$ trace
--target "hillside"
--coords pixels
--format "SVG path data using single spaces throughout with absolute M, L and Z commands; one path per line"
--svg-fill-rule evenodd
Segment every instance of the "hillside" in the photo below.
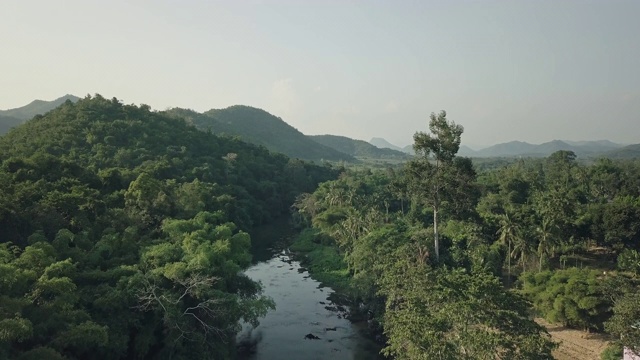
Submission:
M 461 145 L 458 152 L 458 156 L 467 157 L 475 157 L 476 155 L 476 151 L 475 151 L 469 147 L 464 145 Z
M 601 155 L 604 157 L 615 159 L 625 159 L 640 158 L 640 144 L 629 145 L 612 151 L 607 152 Z
M 476 151 L 476 156 L 481 157 L 488 157 L 511 156 L 515 156 L 523 154 L 527 154 L 532 153 L 536 146 L 525 142 L 517 141 L 513 141 L 511 142 L 498 144 L 491 146 L 487 148 Z
M 24 121 L 15 117 L 0 115 L 0 135 L 7 133 L 10 129 L 19 125 Z
M 0 135 L 7 133 L 12 128 L 37 115 L 42 115 L 64 103 L 68 100 L 75 102 L 80 99 L 73 95 L 66 95 L 52 101 L 36 100 L 33 101 L 27 105 L 17 108 L 6 110 L 0 110 Z
M 357 162 L 354 157 L 318 143 L 309 138 L 279 118 L 263 110 L 247 106 L 236 105 L 223 109 L 213 109 L 201 114 L 191 110 L 179 109 L 178 108 L 167 111 L 169 115 L 182 117 L 199 129 L 211 131 L 215 134 L 224 134 L 232 136 L 238 136 L 244 141 L 263 146 L 269 150 L 285 154 L 289 157 L 315 161 L 323 160 Z
M 382 159 L 394 159 L 401 160 L 410 159 L 409 155 L 403 152 L 386 148 L 379 148 L 365 141 L 352 139 L 344 136 L 328 135 L 314 135 L 308 137 L 321 144 L 332 148 L 343 153 L 359 158 Z
M 234 358 L 235 348 L 232 341 L 241 320 L 255 324 L 273 305 L 271 300 L 261 295 L 261 287 L 242 272 L 251 262 L 249 229 L 290 212 L 290 206 L 299 193 L 313 191 L 318 183 L 337 177 L 335 169 L 304 163 L 245 142 L 200 131 L 183 121 L 150 110 L 148 106 L 124 105 L 115 99 L 108 100 L 98 96 L 67 103 L 14 129 L 0 139 L 0 178 L 4 190 L 0 194 L 0 264 L 2 340 L 0 350 L 1 359 L 173 359 Z
M 415 154 L 415 152 L 413 148 L 413 144 L 408 144 L 410 145 L 406 145 L 403 149 L 402 147 L 402 151 L 408 154 L 413 155 Z
M 6 110 L 0 110 L 0 116 L 6 116 L 23 120 L 27 120 L 39 114 L 44 114 L 62 104 L 68 100 L 75 102 L 81 99 L 75 96 L 67 94 L 67 95 L 61 97 L 51 101 L 35 100 L 27 105 L 17 108 Z
M 404 149 L 398 146 L 392 144 L 383 138 L 379 138 L 375 137 L 369 141 L 370 144 L 375 146 L 379 148 L 385 148 L 392 149 L 398 151 L 407 152 Z

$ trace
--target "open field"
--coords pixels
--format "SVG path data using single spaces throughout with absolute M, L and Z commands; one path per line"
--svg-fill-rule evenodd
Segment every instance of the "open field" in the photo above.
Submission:
M 560 346 L 554 351 L 553 355 L 558 360 L 574 360 L 578 359 L 585 360 L 599 360 L 601 352 L 607 347 L 608 343 L 607 337 L 601 334 L 587 333 L 583 331 L 568 328 L 555 324 L 551 324 L 541 318 L 537 318 L 536 321 L 545 327 L 552 337 L 554 341 L 559 342 Z

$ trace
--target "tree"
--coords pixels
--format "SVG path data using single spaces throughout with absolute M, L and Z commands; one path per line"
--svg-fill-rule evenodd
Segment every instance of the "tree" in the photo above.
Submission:
M 511 267 L 512 247 L 512 243 L 522 238 L 521 230 L 518 224 L 514 220 L 512 216 L 507 213 L 500 217 L 500 227 L 498 231 L 499 238 L 499 242 L 508 246 L 507 256 L 508 270 L 508 276 L 510 282 L 511 280 Z
M 432 268 L 400 261 L 387 274 L 383 281 L 383 293 L 386 297 L 385 330 L 389 340 L 384 353 L 398 359 L 542 359 L 552 359 L 551 353 L 554 345 L 546 331 L 528 316 L 528 303 L 520 296 L 505 289 L 498 278 L 483 272 L 471 274 L 462 269 Z
M 555 250 L 557 235 L 557 228 L 553 222 L 546 217 L 536 229 L 536 231 L 539 237 L 538 249 L 537 250 L 539 257 L 539 271 L 542 271 L 543 257 L 545 255 L 552 255 Z
M 620 270 L 625 271 L 633 272 L 636 276 L 640 274 L 640 254 L 638 251 L 631 249 L 625 249 L 618 255 L 617 262 L 617 266 Z
M 626 294 L 615 301 L 613 309 L 613 315 L 605 324 L 605 329 L 611 334 L 616 336 L 623 345 L 633 350 L 636 354 L 640 354 L 640 294 L 637 289 Z
M 451 176 L 455 167 L 454 159 L 459 149 L 463 127 L 447 120 L 445 111 L 441 111 L 438 115 L 431 113 L 429 127 L 430 133 L 418 132 L 414 135 L 414 149 L 416 153 L 416 158 L 408 163 L 408 173 L 414 193 L 421 195 L 421 201 L 431 207 L 433 211 L 434 245 L 436 260 L 439 260 L 440 252 L 438 218 L 442 203 L 448 195 L 446 191 L 453 187 L 448 180 Z
M 552 322 L 560 322 L 564 325 L 581 328 L 585 330 L 594 329 L 601 329 L 603 321 L 608 316 L 611 303 L 604 295 L 604 284 L 601 270 L 571 268 L 565 270 L 530 272 L 524 273 L 521 277 L 523 288 L 522 292 L 533 302 L 534 308 L 538 311 L 548 320 Z

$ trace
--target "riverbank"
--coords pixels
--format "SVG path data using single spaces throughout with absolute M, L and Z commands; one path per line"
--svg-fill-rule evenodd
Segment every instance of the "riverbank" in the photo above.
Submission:
M 351 277 L 347 266 L 344 262 L 342 256 L 334 246 L 323 244 L 321 240 L 318 232 L 312 229 L 303 229 L 288 248 L 300 259 L 302 264 L 307 267 L 313 278 L 325 285 L 330 287 L 340 293 L 347 295 L 353 294 L 353 290 L 351 284 Z
M 300 237 L 299 232 L 293 229 L 288 219 L 279 219 L 276 223 L 254 229 L 252 233 L 252 243 L 253 265 L 244 272 L 249 278 L 262 284 L 265 295 L 274 300 L 277 307 L 260 320 L 260 325 L 254 329 L 248 324 L 244 324 L 236 339 L 239 360 L 264 360 L 284 358 L 293 358 L 301 360 L 331 359 L 335 360 L 376 359 L 381 348 L 369 336 L 366 321 L 353 321 L 347 298 L 343 292 L 345 288 L 336 289 L 340 285 L 348 284 L 348 271 L 340 259 L 338 253 L 316 247 L 311 244 L 308 235 Z M 296 253 L 288 248 L 297 242 Z M 305 255 L 312 253 L 311 260 Z M 310 268 L 316 272 L 311 276 Z M 328 285 L 335 284 L 335 288 Z
M 386 342 L 380 322 L 378 318 L 382 316 L 382 310 L 385 304 L 375 302 L 370 299 L 363 299 L 353 284 L 353 279 L 347 265 L 335 246 L 328 240 L 323 238 L 319 231 L 312 229 L 304 229 L 294 240 L 289 248 L 307 269 L 313 278 L 321 282 L 323 286 L 328 286 L 335 290 L 333 301 L 349 308 L 348 318 L 356 325 L 360 327 L 367 337 L 373 341 L 380 352 Z

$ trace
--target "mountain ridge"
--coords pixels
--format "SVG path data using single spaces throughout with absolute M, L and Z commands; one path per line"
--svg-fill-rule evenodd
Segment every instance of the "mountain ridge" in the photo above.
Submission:
M 392 144 L 385 139 L 384 138 L 374 137 L 369 142 L 370 144 L 382 149 L 382 148 L 386 148 L 398 151 L 400 151 L 404 152 L 403 148 L 396 145 Z
M 69 100 L 76 103 L 80 98 L 71 94 L 67 94 L 52 101 L 38 100 L 39 99 L 34 100 L 28 104 L 20 107 L 4 110 L 0 110 L 0 136 L 6 133 L 11 129 L 21 124 L 37 115 L 43 115 L 59 106 Z
M 345 136 L 326 134 L 324 135 L 308 135 L 308 137 L 315 141 L 339 151 L 358 158 L 390 159 L 405 160 L 409 159 L 410 155 L 401 151 L 395 150 L 388 148 L 380 148 L 365 141 L 353 139 Z
M 42 100 L 38 99 L 34 100 L 28 104 L 20 107 L 4 110 L 0 110 L 0 115 L 16 118 L 22 120 L 27 120 L 37 115 L 41 115 L 56 108 L 60 105 L 68 100 L 75 102 L 81 99 L 75 95 L 67 94 L 63 96 L 50 101 Z
M 541 144 L 531 144 L 527 142 L 515 141 L 497 144 L 477 151 L 471 156 L 482 157 L 506 157 L 521 156 L 544 157 L 561 150 L 572 151 L 579 156 L 586 157 L 597 156 L 616 149 L 623 146 L 607 140 L 586 141 L 574 142 L 556 139 Z
M 460 145 L 459 156 L 484 158 L 489 157 L 516 157 L 520 156 L 531 157 L 544 157 L 561 150 L 572 151 L 577 155 L 583 157 L 587 157 L 606 156 L 606 154 L 624 146 L 606 139 L 598 140 L 590 140 L 574 141 L 554 139 L 550 141 L 539 144 L 533 144 L 526 142 L 516 140 L 492 145 L 481 149 L 476 150 L 464 145 Z M 368 143 L 378 146 L 376 144 L 390 148 L 399 148 L 383 138 L 375 137 Z M 413 150 L 412 145 L 408 145 L 400 150 L 406 153 L 413 154 Z M 634 153 L 630 149 L 629 154 Z
M 297 158 L 314 161 L 320 160 L 358 162 L 354 157 L 321 144 L 314 141 L 281 119 L 261 109 L 243 105 L 235 105 L 222 109 L 212 109 L 202 113 L 191 110 L 176 108 L 164 111 L 168 114 L 184 118 L 198 129 L 222 135 L 237 136 L 247 142 L 263 146 L 271 151 L 282 153 L 292 158 Z
M 211 130 L 217 133 L 240 137 L 249 142 L 263 146 L 270 150 L 282 153 L 290 157 L 316 161 L 323 160 L 357 162 L 356 157 L 366 157 L 404 159 L 399 152 L 413 156 L 413 145 L 408 145 L 403 148 L 393 144 L 380 137 L 374 137 L 368 142 L 353 139 L 339 135 L 306 135 L 279 118 L 262 109 L 243 105 L 236 105 L 221 109 L 213 109 L 200 113 L 192 110 L 176 108 L 165 111 L 165 113 L 183 117 L 202 130 Z M 539 144 L 533 144 L 522 141 L 513 141 L 497 144 L 476 150 L 464 145 L 460 146 L 459 155 L 469 157 L 543 157 L 560 150 L 572 151 L 580 157 L 592 157 L 603 156 L 622 157 L 635 156 L 635 149 L 633 143 L 627 150 L 620 150 L 626 146 L 606 139 L 573 141 L 558 139 Z M 21 124 L 39 114 L 43 115 L 67 101 L 76 102 L 81 98 L 68 94 L 51 101 L 35 100 L 24 106 L 6 110 L 0 110 L 0 135 Z
M 614 159 L 623 159 L 640 158 L 640 144 L 632 144 L 607 152 L 603 156 Z

